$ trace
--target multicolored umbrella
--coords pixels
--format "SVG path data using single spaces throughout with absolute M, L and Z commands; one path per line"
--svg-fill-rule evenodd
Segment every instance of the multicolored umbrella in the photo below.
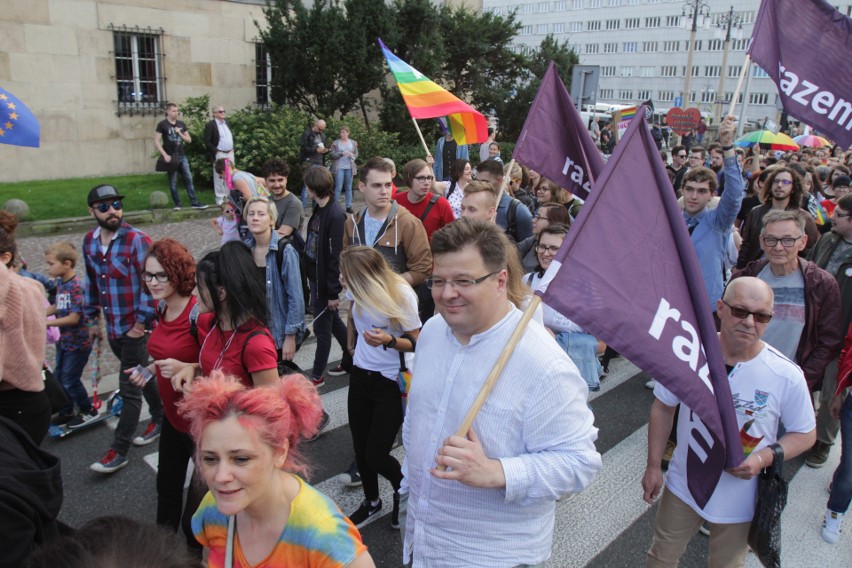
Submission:
M 791 151 L 795 151 L 799 150 L 799 145 L 790 137 L 782 133 L 777 134 L 767 130 L 760 130 L 746 134 L 734 142 L 734 145 L 742 147 L 750 147 L 756 144 L 760 144 L 761 148 L 773 150 Z
M 803 146 L 817 148 L 830 146 L 832 145 L 828 140 L 823 137 L 810 134 L 796 136 L 793 140 L 800 146 Z

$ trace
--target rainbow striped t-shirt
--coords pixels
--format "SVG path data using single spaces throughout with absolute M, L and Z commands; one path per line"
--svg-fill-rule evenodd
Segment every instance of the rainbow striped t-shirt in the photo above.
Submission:
M 297 476 L 301 489 L 292 503 L 289 520 L 274 548 L 264 560 L 253 566 L 246 561 L 241 549 L 238 536 L 235 536 L 233 568 L 273 568 L 286 567 L 329 568 L 344 567 L 366 550 L 357 529 L 330 498 L 319 492 Z M 208 491 L 192 519 L 192 529 L 197 541 L 209 549 L 208 568 L 220 568 L 224 566 L 228 517 L 219 512 L 213 495 Z

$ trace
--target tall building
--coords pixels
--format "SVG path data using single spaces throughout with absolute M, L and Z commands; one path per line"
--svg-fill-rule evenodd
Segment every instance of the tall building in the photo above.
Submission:
M 522 27 L 514 48 L 523 51 L 535 48 L 548 33 L 560 41 L 567 40 L 578 54 L 581 64 L 601 66 L 598 102 L 632 104 L 652 99 L 658 108 L 671 108 L 682 97 L 684 107 L 696 107 L 711 116 L 718 111 L 726 112 L 742 69 L 747 47 L 761 0 L 483 0 L 483 10 L 504 16 L 515 10 Z M 739 102 L 747 102 L 745 119 L 760 122 L 767 118 L 777 118 L 777 87 L 761 68 L 752 65 L 747 94 L 741 93 Z M 699 9 L 689 92 L 684 94 L 687 70 L 690 35 L 696 3 Z M 733 22 L 727 61 L 723 66 L 724 44 L 728 18 Z M 852 4 L 847 0 L 837 9 L 846 14 L 852 12 Z

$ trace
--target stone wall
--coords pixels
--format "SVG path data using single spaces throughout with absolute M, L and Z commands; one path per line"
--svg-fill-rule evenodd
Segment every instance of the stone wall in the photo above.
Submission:
M 255 102 L 255 42 L 259 35 L 255 21 L 263 22 L 263 0 L 168 0 L 4 0 L 0 16 L 0 85 L 27 104 L 41 123 L 41 148 L 35 149 L 0 144 L 0 180 L 9 181 L 122 174 L 153 171 L 153 132 L 163 113 L 118 116 L 112 27 L 163 29 L 159 44 L 163 54 L 164 98 L 179 103 L 187 97 L 210 94 L 212 104 L 222 104 L 229 109 L 242 108 Z

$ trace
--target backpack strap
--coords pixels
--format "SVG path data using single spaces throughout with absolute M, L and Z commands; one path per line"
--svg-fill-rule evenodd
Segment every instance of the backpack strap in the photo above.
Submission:
M 429 202 L 424 212 L 420 217 L 421 222 L 424 221 L 437 201 L 438 201 L 439 195 L 432 194 Z
M 263 335 L 267 336 L 273 343 L 274 346 L 275 342 L 271 335 L 270 335 L 268 331 L 264 328 L 265 329 L 258 329 L 250 333 L 246 339 L 242 352 L 241 357 L 241 362 L 244 368 L 246 368 L 245 361 L 244 359 L 245 355 L 246 349 L 251 339 L 256 336 Z M 276 347 L 276 353 L 278 350 L 276 345 Z M 277 352 L 276 357 L 277 359 Z
M 517 231 L 516 223 L 517 209 L 520 203 L 520 201 L 515 198 L 512 199 L 507 210 L 507 231 L 513 238 L 515 242 L 519 242 Z

